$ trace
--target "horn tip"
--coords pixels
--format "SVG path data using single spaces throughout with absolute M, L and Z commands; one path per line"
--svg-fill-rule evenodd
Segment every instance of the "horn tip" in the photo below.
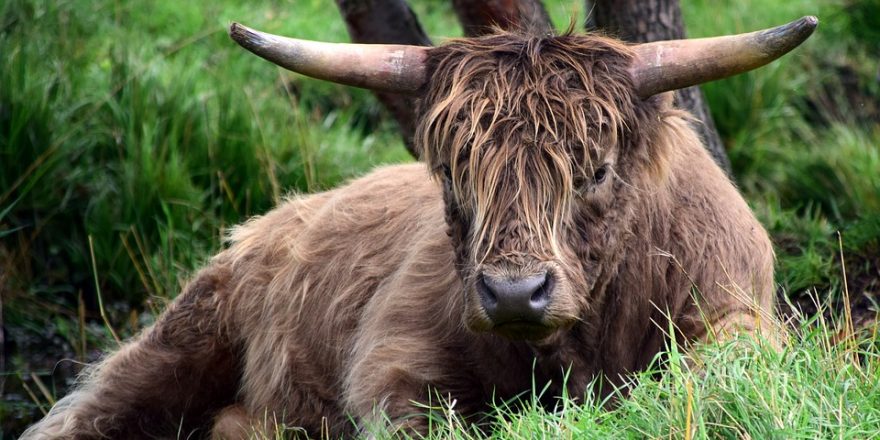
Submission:
M 263 45 L 265 39 L 263 37 L 260 33 L 252 29 L 237 22 L 232 22 L 229 27 L 228 34 L 229 32 L 230 37 L 240 45 L 246 48 L 250 48 Z
M 805 16 L 787 24 L 757 32 L 757 41 L 767 45 L 771 52 L 781 55 L 791 50 L 799 45 L 812 35 L 818 24 L 818 18 L 815 16 Z
M 815 16 L 809 15 L 811 16 L 806 16 L 801 19 L 807 27 L 808 26 L 814 28 L 818 25 L 819 21 L 817 17 Z
M 788 33 L 811 34 L 818 24 L 818 18 L 815 16 L 805 16 L 799 19 L 771 30 L 777 30 L 782 34 Z
M 233 22 L 229 25 L 228 32 L 229 36 L 235 40 L 236 40 L 241 36 L 244 26 L 237 22 Z
M 795 28 L 797 28 L 809 36 L 815 30 L 818 25 L 819 19 L 815 16 L 809 15 L 811 16 L 805 16 L 793 23 Z

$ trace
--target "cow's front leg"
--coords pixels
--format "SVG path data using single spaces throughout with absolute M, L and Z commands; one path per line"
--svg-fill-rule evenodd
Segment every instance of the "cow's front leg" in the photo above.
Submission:
M 748 336 L 761 342 L 765 342 L 776 348 L 781 347 L 783 333 L 779 331 L 781 326 L 775 316 L 761 309 L 744 307 L 728 311 L 710 322 L 702 339 L 708 342 L 724 342 L 737 339 L 742 336 Z
M 365 339 L 358 346 L 346 383 L 346 402 L 349 413 L 355 417 L 362 434 L 373 436 L 386 431 L 427 434 L 428 428 L 428 413 L 433 409 L 447 408 L 452 401 L 461 402 L 462 406 L 478 399 L 475 388 L 467 384 L 468 373 L 460 358 L 456 360 L 442 344 L 424 335 L 392 337 Z
M 349 373 L 346 389 L 347 410 L 356 418 L 360 430 L 365 434 L 372 434 L 385 429 L 397 430 L 402 429 L 426 435 L 427 427 L 425 408 L 416 407 L 415 402 L 427 403 L 431 385 L 442 375 L 435 362 L 428 361 L 434 357 L 420 342 L 395 338 L 391 340 L 382 341 L 380 345 L 359 350 L 364 353 L 356 359 Z M 409 346 L 410 350 L 405 351 L 403 346 Z
M 217 414 L 214 420 L 214 424 L 211 431 L 211 440 L 238 440 L 261 439 L 270 439 L 275 437 L 275 430 L 273 425 L 266 422 L 266 418 L 262 418 L 256 417 L 246 410 L 244 406 L 240 404 L 235 404 L 225 408 Z
M 695 306 L 691 310 L 687 310 L 675 323 L 676 327 L 688 341 L 695 343 L 724 343 L 745 337 L 777 348 L 781 347 L 782 339 L 784 332 L 780 331 L 781 327 L 771 307 L 753 303 L 749 305 L 744 298 L 735 302 L 731 301 L 727 304 L 704 304 L 699 308 Z

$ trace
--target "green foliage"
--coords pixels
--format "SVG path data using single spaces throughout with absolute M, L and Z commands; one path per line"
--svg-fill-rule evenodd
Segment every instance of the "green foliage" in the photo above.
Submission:
M 670 347 L 663 368 L 655 368 L 632 377 L 629 395 L 615 394 L 613 403 L 590 396 L 573 400 L 572 396 L 561 398 L 552 411 L 529 401 L 517 408 L 501 405 L 487 432 L 482 432 L 455 417 L 454 405 L 438 406 L 431 439 L 510 439 L 565 438 L 571 439 L 718 438 L 805 439 L 828 438 L 870 438 L 880 431 L 880 352 L 876 333 L 862 335 L 848 344 L 835 344 L 829 341 L 832 336 L 831 327 L 805 325 L 792 335 L 786 348 L 778 349 L 769 344 L 746 339 L 705 346 L 686 356 L 676 347 Z
M 175 2 L 68 2 L 10 1 L 3 8 L 2 52 L 8 55 L 0 77 L 0 182 L 7 250 L 16 242 L 25 248 L 9 257 L 17 283 L 31 286 L 30 295 L 58 300 L 59 293 L 73 298 L 79 290 L 91 291 L 86 236 L 93 236 L 103 287 L 111 296 L 138 306 L 146 295 L 173 296 L 179 288 L 179 277 L 219 246 L 223 227 L 270 208 L 290 189 L 305 191 L 327 187 L 378 162 L 407 158 L 390 123 L 380 120 L 378 105 L 367 101 L 367 93 L 304 80 L 248 58 L 227 39 L 223 20 L 205 23 L 212 6 L 182 6 Z M 223 13 L 246 19 L 252 15 L 228 6 Z M 282 16 L 272 22 L 301 22 Z M 39 285 L 65 287 L 44 292 Z M 254 10 L 273 11 L 273 5 L 266 4 Z M 262 25 L 267 19 L 251 18 L 253 24 Z M 334 35 L 345 34 L 340 21 Z M 324 8 L 316 1 L 308 8 Z

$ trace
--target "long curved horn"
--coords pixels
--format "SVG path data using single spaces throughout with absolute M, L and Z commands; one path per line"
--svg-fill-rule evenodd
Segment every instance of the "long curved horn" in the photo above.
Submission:
M 633 76 L 639 96 L 645 98 L 663 92 L 687 87 L 745 72 L 767 64 L 795 48 L 812 34 L 818 23 L 818 19 L 813 16 L 808 16 L 778 27 L 750 33 L 710 38 L 674 40 L 641 44 L 633 47 L 637 57 L 630 70 Z
M 229 30 L 230 37 L 246 49 L 263 58 L 289 70 L 315 78 L 373 90 L 407 94 L 416 92 L 426 81 L 424 64 L 427 48 L 417 46 L 370 44 L 350 44 L 317 42 L 290 38 L 264 33 L 233 22 Z

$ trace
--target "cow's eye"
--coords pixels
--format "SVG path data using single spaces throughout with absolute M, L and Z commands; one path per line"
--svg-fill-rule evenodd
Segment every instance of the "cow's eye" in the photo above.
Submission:
M 595 171 L 593 179 L 596 184 L 600 184 L 606 179 L 607 173 L 607 165 L 603 165 Z
M 451 170 L 449 166 L 447 165 L 443 165 L 442 167 L 442 171 L 444 176 L 447 181 L 451 181 L 452 179 Z

